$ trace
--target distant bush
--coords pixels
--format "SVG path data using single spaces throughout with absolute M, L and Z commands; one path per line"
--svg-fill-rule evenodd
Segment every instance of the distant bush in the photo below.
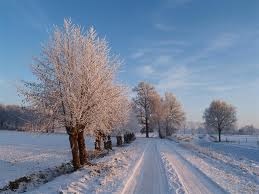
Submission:
M 259 134 L 259 129 L 256 128 L 252 125 L 247 125 L 243 127 L 238 130 L 238 134 L 242 135 L 246 135 Z

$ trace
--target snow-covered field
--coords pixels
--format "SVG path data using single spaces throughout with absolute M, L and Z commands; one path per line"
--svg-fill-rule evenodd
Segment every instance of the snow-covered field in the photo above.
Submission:
M 27 175 L 33 172 L 47 169 L 61 164 L 67 162 L 71 160 L 71 156 L 68 138 L 67 134 L 46 134 L 30 133 L 10 131 L 5 131 L 1 130 L 0 133 L 0 188 L 7 184 L 11 180 Z M 92 150 L 94 145 L 92 140 L 87 139 L 86 143 L 88 148 Z
M 225 142 L 232 144 L 243 146 L 255 148 L 259 148 L 259 135 L 222 135 L 222 140 Z
M 78 171 L 60 176 L 51 181 L 34 188 L 29 188 L 27 193 L 142 193 L 163 193 L 161 194 L 173 193 L 259 193 L 259 162 L 257 158 L 259 154 L 259 149 L 244 146 L 242 147 L 226 143 L 218 143 L 212 142 L 209 136 L 197 137 L 186 136 L 172 139 L 147 138 L 139 137 L 133 142 L 120 148 L 117 147 L 105 157 L 91 161 L 97 165 L 91 166 L 86 166 Z M 0 179 L 1 187 L 11 180 L 34 172 L 58 165 L 71 159 L 67 136 L 62 134 L 42 135 L 36 135 L 28 133 L 12 132 L 0 131 Z M 242 154 L 243 151 L 237 152 L 240 156 L 235 155 L 236 150 L 232 150 L 232 146 L 239 150 L 245 149 L 246 154 Z M 93 148 L 93 141 L 87 140 L 88 147 Z M 214 145 L 221 145 L 220 149 Z

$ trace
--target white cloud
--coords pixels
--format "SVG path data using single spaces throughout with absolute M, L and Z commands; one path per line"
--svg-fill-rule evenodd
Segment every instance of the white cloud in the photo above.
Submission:
M 144 56 L 145 52 L 146 51 L 140 50 L 137 51 L 131 55 L 131 58 L 136 59 L 140 58 L 140 57 Z
M 232 90 L 235 89 L 239 88 L 239 86 L 223 85 L 225 86 L 221 85 L 219 85 L 215 86 L 211 85 L 207 87 L 207 91 L 208 90 L 215 92 L 227 92 Z
M 172 46 L 174 45 L 179 46 L 185 46 L 189 44 L 185 41 L 177 40 L 162 40 L 160 41 L 157 43 L 155 43 L 159 46 Z
M 237 39 L 238 39 L 239 36 L 237 34 L 229 33 L 223 33 L 214 40 L 211 43 L 207 49 L 207 50 L 212 51 L 214 51 L 228 48 L 235 44 Z
M 190 45 L 183 41 L 169 40 L 163 40 L 155 42 L 149 47 L 144 48 L 140 49 L 133 55 L 137 60 L 140 64 L 150 64 L 141 66 L 137 70 L 138 74 L 146 78 L 150 78 L 159 90 L 160 91 L 176 89 L 191 89 L 196 88 L 200 90 L 204 90 L 214 92 L 227 92 L 236 89 L 236 87 L 231 85 L 221 85 L 217 80 L 213 80 L 206 76 L 200 76 L 202 75 L 209 74 L 209 72 L 214 71 L 217 67 L 216 65 L 200 66 L 193 66 L 202 59 L 210 57 L 210 56 L 223 51 L 232 47 L 238 40 L 239 36 L 233 33 L 222 33 L 213 40 L 209 40 L 206 46 L 202 48 L 196 53 L 185 56 L 178 55 L 185 51 L 180 48 L 180 50 L 178 45 Z M 178 49 L 179 48 L 179 52 L 171 53 L 170 52 Z
M 153 63 L 156 65 L 168 65 L 169 64 L 173 61 L 172 56 L 168 55 L 161 55 L 159 56 L 155 59 Z
M 168 32 L 173 31 L 176 29 L 172 26 L 160 23 L 155 23 L 154 26 L 156 29 L 161 31 Z
M 208 46 L 202 49 L 197 53 L 188 57 L 186 57 L 182 62 L 181 60 L 181 64 L 187 64 L 196 62 L 200 60 L 208 57 L 213 54 L 220 52 L 231 47 L 236 43 L 239 36 L 236 34 L 226 33 L 222 33 L 224 34 L 221 34 L 213 40 L 212 41 L 208 43 Z
M 193 0 L 167 0 L 166 3 L 167 1 L 166 6 L 169 7 L 174 7 L 184 5 L 189 3 Z
M 159 74 L 156 86 L 157 87 L 159 91 L 163 91 L 177 89 L 182 88 L 180 89 L 185 89 L 190 87 L 194 87 L 201 86 L 205 85 L 205 83 L 201 82 L 194 78 L 194 72 L 190 69 L 185 66 L 173 66 L 172 68 L 168 69 L 167 69 Z
M 155 72 L 153 67 L 149 65 L 145 65 L 143 66 L 139 66 L 141 67 L 137 68 L 137 73 L 140 75 L 145 77 L 149 76 Z

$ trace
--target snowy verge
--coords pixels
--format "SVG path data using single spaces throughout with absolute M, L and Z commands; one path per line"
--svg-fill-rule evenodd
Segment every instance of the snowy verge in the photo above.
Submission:
M 114 151 L 110 152 L 108 156 L 93 161 L 97 165 L 89 166 L 85 167 L 81 169 L 70 174 L 62 175 L 51 181 L 30 192 L 34 194 L 39 193 L 43 194 L 46 193 L 114 193 L 116 192 L 121 193 L 121 191 L 124 186 L 125 181 L 138 160 L 143 152 L 145 145 L 146 144 L 141 142 L 140 138 L 137 138 L 134 142 L 128 145 L 124 146 L 120 148 L 114 148 Z
M 65 174 L 69 174 L 73 172 L 74 172 L 74 168 L 70 162 L 66 163 L 63 163 L 59 166 L 57 166 L 38 171 L 28 175 L 20 177 L 14 180 L 7 182 L 9 183 L 2 188 L 0 188 L 0 192 L 6 193 L 19 192 L 26 192 L 34 189 L 53 180 L 55 178 Z M 90 151 L 88 152 L 90 161 L 91 160 L 103 157 L 108 154 L 108 150 L 104 150 L 102 151 Z
M 196 145 L 187 143 L 183 143 L 177 144 L 171 141 L 167 143 L 172 144 L 180 155 L 186 160 L 198 169 L 228 192 L 233 193 L 259 193 L 259 182 L 257 174 L 257 168 L 256 168 L 248 163 L 236 160 L 235 159 L 216 152 L 207 148 L 203 148 Z

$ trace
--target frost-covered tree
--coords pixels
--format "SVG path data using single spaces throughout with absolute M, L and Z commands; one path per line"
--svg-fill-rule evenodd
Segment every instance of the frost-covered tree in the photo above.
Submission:
M 153 101 L 153 96 L 156 95 L 155 87 L 150 84 L 145 82 L 141 82 L 132 90 L 137 93 L 135 98 L 133 98 L 134 104 L 140 124 L 144 125 L 146 133 L 146 137 L 149 137 L 150 125 L 152 111 Z
M 179 129 L 185 120 L 185 114 L 180 103 L 172 93 L 166 91 L 163 102 L 163 117 L 165 130 L 166 136 L 170 136 L 171 134 L 175 132 L 175 130 Z
M 100 150 L 100 146 L 102 139 L 106 139 L 107 141 L 107 136 L 112 134 L 117 136 L 117 138 L 122 136 L 126 129 L 125 127 L 128 122 L 130 111 L 131 113 L 131 106 L 127 98 L 127 94 L 124 89 L 124 92 L 120 91 L 120 95 L 116 98 L 116 103 L 107 105 L 104 110 L 108 111 L 105 115 L 107 116 L 105 120 L 109 122 L 106 123 L 102 126 L 95 128 L 99 130 L 96 131 L 97 136 L 96 137 L 98 141 L 97 143 L 100 144 L 97 146 Z
M 227 104 L 226 102 L 218 100 L 213 100 L 215 101 L 212 101 L 209 107 L 210 108 L 205 109 L 205 111 L 203 117 L 204 118 L 206 127 L 209 129 L 217 130 L 218 131 L 219 141 L 220 143 L 221 139 L 221 132 L 225 130 L 229 130 L 234 128 L 237 120 L 236 115 L 236 109 L 231 104 Z
M 65 127 L 68 134 L 72 152 L 74 168 L 78 168 L 87 162 L 87 156 L 85 146 L 84 135 L 94 135 L 97 129 L 110 131 L 113 124 L 117 121 L 118 111 L 118 101 L 125 97 L 125 87 L 118 84 L 115 80 L 116 71 L 120 64 L 120 62 L 117 57 L 112 55 L 105 39 L 98 38 L 95 31 L 92 27 L 86 32 L 79 26 L 74 24 L 69 20 L 64 20 L 63 27 L 55 27 L 48 42 L 43 45 L 41 55 L 35 61 L 32 67 L 33 73 L 37 77 L 37 82 L 25 82 L 25 88 L 21 89 L 21 93 L 25 96 L 25 100 L 33 107 L 49 116 L 45 126 L 47 129 L 54 119 L 60 127 Z
M 159 95 L 157 94 L 153 96 L 152 116 L 152 120 L 156 125 L 158 129 L 159 135 L 161 138 L 165 136 L 169 136 L 173 133 L 178 129 L 179 129 L 185 120 L 185 114 L 180 103 L 172 93 L 168 92 L 166 92 L 163 98 Z
M 151 108 L 152 112 L 151 117 L 151 123 L 152 125 L 157 127 L 159 136 L 161 139 L 163 136 L 163 126 L 165 114 L 164 113 L 163 98 L 157 93 L 156 93 L 152 96 L 151 100 L 152 104 Z

